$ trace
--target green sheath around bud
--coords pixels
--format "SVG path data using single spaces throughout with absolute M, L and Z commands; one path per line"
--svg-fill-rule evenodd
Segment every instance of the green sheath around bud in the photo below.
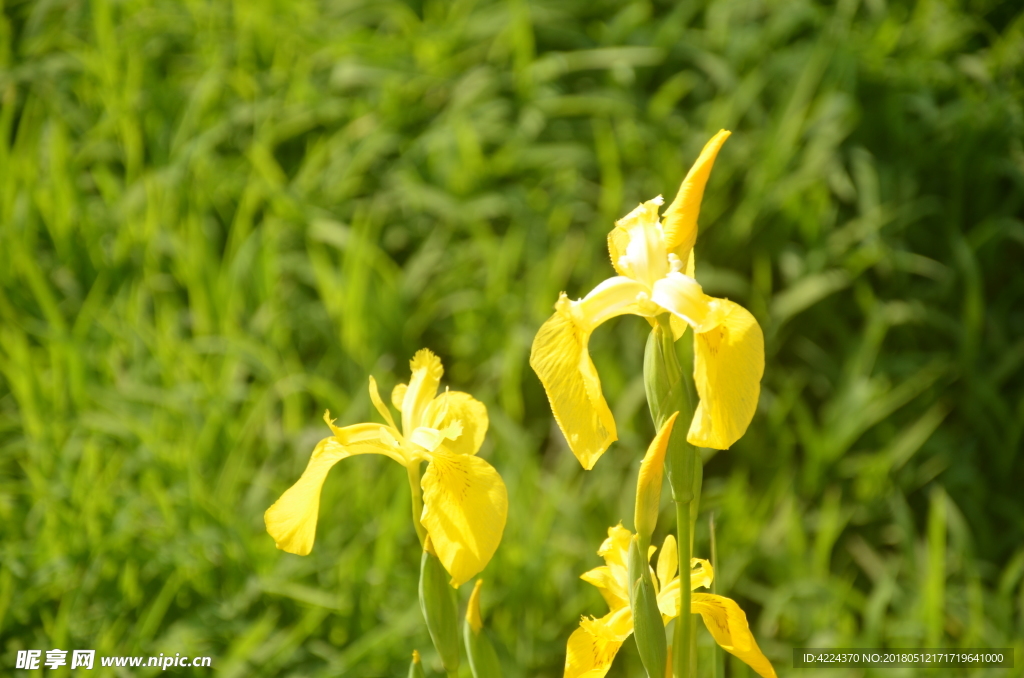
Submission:
M 630 603 L 633 612 L 634 636 L 641 659 L 650 678 L 665 678 L 665 670 L 667 659 L 667 646 L 664 626 L 646 555 L 642 555 L 641 546 L 635 535 L 631 541 L 628 559 L 628 568 Z
M 686 422 L 693 416 L 686 380 L 676 352 L 675 344 L 667 314 L 663 314 L 649 336 L 644 357 L 644 379 L 648 402 L 655 425 L 660 429 L 673 413 L 680 412 Z M 689 502 L 693 497 L 693 475 L 695 448 L 687 442 L 685 430 L 679 430 L 669 437 L 665 464 L 674 502 Z
M 458 670 L 460 657 L 458 633 L 457 606 L 454 589 L 449 585 L 449 576 L 439 559 L 428 550 L 424 550 L 421 562 L 421 573 L 419 587 L 419 600 L 429 633 L 446 671 L 453 672 Z
M 412 654 L 412 661 L 409 669 L 408 678 L 425 678 L 425 674 L 423 669 L 418 651 L 414 650 Z
M 482 619 L 480 611 L 479 596 L 483 581 L 478 579 L 470 598 L 464 624 L 464 638 L 471 671 L 474 678 L 502 678 L 502 672 L 494 649 L 483 627 Z

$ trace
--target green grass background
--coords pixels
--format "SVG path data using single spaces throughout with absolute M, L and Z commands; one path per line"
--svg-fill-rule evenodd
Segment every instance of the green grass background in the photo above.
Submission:
M 1017 2 L 989 0 L 695 0 L 686 2 L 301 0 L 3 0 L 0 16 L 0 674 L 11 675 L 18 649 L 95 649 L 100 654 L 210 654 L 216 676 L 398 676 L 416 647 L 438 668 L 416 604 L 417 549 L 404 471 L 384 457 L 346 459 L 327 478 L 314 553 L 304 558 L 276 551 L 261 514 L 300 474 L 316 441 L 328 433 L 319 416 L 328 407 L 343 425 L 374 419 L 365 384 L 372 373 L 385 391 L 406 378 L 413 351 L 430 346 L 446 363 L 445 385 L 473 393 L 490 407 L 491 429 L 481 454 L 501 472 L 510 492 L 510 513 L 503 543 L 484 575 L 484 616 L 510 676 L 561 676 L 565 641 L 581 615 L 607 611 L 596 590 L 580 581 L 609 525 L 630 517 L 635 473 L 652 432 L 640 377 L 646 322 L 629 316 L 599 329 L 591 346 L 621 437 L 591 473 L 568 452 L 527 361 L 532 337 L 562 289 L 577 298 L 612 273 L 603 241 L 614 219 L 659 192 L 670 198 L 704 142 L 721 127 L 734 130 L 715 167 L 702 210 L 696 275 L 708 291 L 749 307 L 765 330 L 767 366 L 755 422 L 733 449 L 708 457 L 697 551 L 707 556 L 706 515 L 716 514 L 720 589 L 745 607 L 759 643 L 782 675 L 792 675 L 793 646 L 1006 647 L 1024 664 L 1024 18 Z M 914 676 L 913 670 L 801 670 L 805 677 Z M 643 675 L 629 643 L 610 675 Z M 728 676 L 747 676 L 744 665 L 728 662 Z M 972 672 L 1005 678 L 1021 669 Z M 672 523 L 667 503 L 659 533 Z

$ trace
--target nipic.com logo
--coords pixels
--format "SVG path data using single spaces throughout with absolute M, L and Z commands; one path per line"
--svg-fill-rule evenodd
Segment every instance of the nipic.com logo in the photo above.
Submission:
M 100 656 L 99 667 L 154 667 L 163 670 L 174 667 L 197 668 L 212 667 L 212 658 L 207 656 L 182 656 L 180 652 L 172 656 L 161 653 L 159 656 Z M 56 669 L 69 665 L 68 660 L 69 651 L 58 649 L 50 650 L 18 650 L 15 669 L 36 670 L 41 668 Z M 94 668 L 96 661 L 96 650 L 72 650 L 69 669 L 81 669 L 90 670 Z

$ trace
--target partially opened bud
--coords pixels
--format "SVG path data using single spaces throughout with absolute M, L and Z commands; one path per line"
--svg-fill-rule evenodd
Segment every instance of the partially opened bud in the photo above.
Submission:
M 656 525 L 660 509 L 665 454 L 678 412 L 674 412 L 664 423 L 649 447 L 640 467 L 635 507 L 634 523 L 641 543 L 641 551 L 648 545 Z
M 417 650 L 413 650 L 412 657 L 412 661 L 409 669 L 408 678 L 425 678 L 425 674 L 421 663 L 421 659 Z
M 447 672 L 457 672 L 460 660 L 458 639 L 457 608 L 455 591 L 449 584 L 449 575 L 436 555 L 432 555 L 428 536 L 421 562 L 421 574 L 419 586 L 419 600 L 430 636 Z
M 471 671 L 474 678 L 501 678 L 502 672 L 494 649 L 484 629 L 480 609 L 479 596 L 483 580 L 478 578 L 468 604 L 464 626 L 464 638 Z
M 665 678 L 665 668 L 667 660 L 667 645 L 664 625 L 651 575 L 647 556 L 643 554 L 638 538 L 634 536 L 631 541 L 628 557 L 628 568 L 630 603 L 633 613 L 634 635 L 640 657 L 650 678 Z

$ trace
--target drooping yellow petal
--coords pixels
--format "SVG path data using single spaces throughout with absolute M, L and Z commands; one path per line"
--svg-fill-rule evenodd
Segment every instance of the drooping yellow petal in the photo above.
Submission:
M 451 576 L 452 585 L 457 587 L 477 574 L 487 565 L 500 542 L 507 516 L 507 491 L 498 473 L 485 461 L 475 456 L 453 454 L 443 447 L 434 452 L 421 481 L 424 505 L 421 522 L 429 535 L 436 554 Z
M 302 475 L 265 513 L 265 525 L 277 548 L 298 555 L 307 555 L 311 551 L 315 537 L 321 489 L 327 474 L 334 464 L 353 454 L 341 445 L 335 437 L 329 437 L 317 444 Z
M 563 678 L 604 678 L 623 642 L 614 641 L 595 636 L 581 627 L 574 631 L 567 642 L 566 657 Z
M 377 410 L 391 428 L 397 428 L 391 413 L 380 397 L 376 381 L 372 375 L 369 378 L 369 392 L 372 403 Z
M 762 331 L 754 317 L 744 308 L 728 300 L 715 300 L 719 306 L 721 317 L 719 324 L 709 331 L 694 334 L 694 380 L 700 399 L 687 438 L 691 445 L 725 450 L 742 436 L 751 422 L 756 409 L 764 366 L 764 341 Z
M 418 351 L 409 363 L 412 373 L 408 386 L 404 395 L 401 409 L 403 430 L 407 435 L 420 426 L 422 417 L 429 403 L 434 399 L 444 371 L 440 359 L 428 349 L 424 348 Z
M 337 427 L 329 417 L 329 410 L 324 416 L 330 427 L 336 440 L 343 446 L 350 455 L 371 453 L 384 455 L 403 465 L 407 465 L 412 461 L 406 452 L 397 441 L 394 434 L 397 432 L 384 425 L 371 423 L 364 423 L 343 427 Z
M 721 129 L 704 147 L 700 155 L 686 176 L 674 200 L 665 211 L 663 219 L 663 229 L 667 249 L 682 259 L 691 251 L 696 241 L 698 228 L 697 221 L 705 187 L 718 152 L 731 132 Z
M 457 454 L 476 454 L 482 444 L 489 426 L 488 412 L 485 405 L 468 394 L 456 391 L 447 391 L 434 399 L 427 407 L 423 424 L 439 430 L 445 428 L 455 422 L 462 423 L 462 434 L 456 439 L 447 443 L 445 447 Z
M 603 395 L 598 375 L 587 350 L 590 335 L 594 328 L 610 318 L 627 313 L 641 313 L 635 298 L 646 289 L 642 285 L 623 276 L 604 281 L 582 300 L 573 302 L 563 293 L 556 305 L 556 312 L 542 325 L 534 339 L 529 362 L 543 384 L 555 418 L 571 449 L 584 468 L 589 470 L 617 436 L 614 419 Z
M 691 598 L 691 611 L 701 615 L 708 630 L 720 646 L 746 663 L 763 678 L 776 678 L 776 674 L 771 664 L 759 648 L 749 628 L 745 613 L 734 601 L 726 597 L 712 594 L 694 593 Z
M 590 333 L 577 326 L 561 307 L 568 301 L 563 295 L 558 309 L 539 329 L 532 346 L 530 364 L 543 384 L 555 419 L 574 454 L 585 469 L 591 469 L 610 444 L 618 439 L 614 419 L 601 391 L 599 378 L 587 350 Z
M 610 612 L 601 618 L 585 617 L 581 618 L 580 626 L 594 636 L 602 639 L 622 642 L 633 633 L 634 625 L 631 607 L 627 606 Z

